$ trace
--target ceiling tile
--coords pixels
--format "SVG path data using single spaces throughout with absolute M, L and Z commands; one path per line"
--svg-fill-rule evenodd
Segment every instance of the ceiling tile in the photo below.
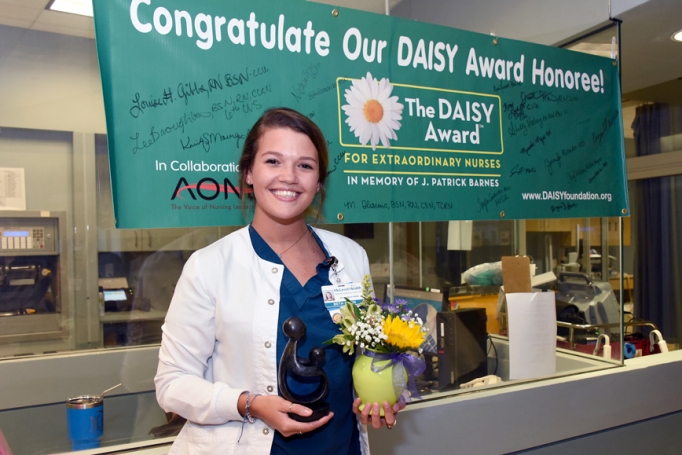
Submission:
M 94 27 L 94 22 L 93 18 L 84 16 L 48 10 L 43 10 L 39 16 L 37 22 L 44 23 L 48 23 L 63 26 L 85 29 Z
M 50 0 L 0 0 L 0 9 L 5 5 L 13 5 L 40 10 L 45 9 Z
M 42 11 L 41 9 L 31 8 L 27 8 L 23 6 L 11 4 L 0 4 L 0 17 L 32 22 L 35 21 Z
M 82 29 L 60 25 L 47 23 L 40 23 L 36 22 L 31 28 L 34 30 L 46 32 L 57 33 L 61 34 L 89 38 L 94 40 L 94 29 L 92 30 Z
M 8 18 L 0 16 L 0 24 L 8 26 L 26 28 L 30 28 L 33 22 L 24 20 Z
M 52 11 L 44 10 L 34 24 L 32 28 L 36 30 L 67 34 L 68 35 L 94 38 L 94 22 L 91 17 L 87 17 Z

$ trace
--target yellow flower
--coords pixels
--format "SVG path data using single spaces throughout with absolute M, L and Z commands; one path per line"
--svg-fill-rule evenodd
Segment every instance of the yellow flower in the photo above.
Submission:
M 424 341 L 426 335 L 418 324 L 407 322 L 402 320 L 398 317 L 392 316 L 388 316 L 384 322 L 383 329 L 384 333 L 387 337 L 386 344 L 397 348 L 402 351 L 418 349 Z

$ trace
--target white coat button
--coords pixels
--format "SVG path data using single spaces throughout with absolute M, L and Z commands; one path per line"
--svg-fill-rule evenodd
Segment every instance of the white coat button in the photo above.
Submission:
M 273 392 L 274 389 L 273 386 L 269 385 L 271 386 L 267 386 L 267 388 L 266 388 L 268 392 Z
M 274 305 L 275 301 L 273 299 L 269 299 L 268 302 L 269 305 Z
M 268 428 L 264 428 L 266 429 L 262 429 L 264 430 L 262 431 L 264 435 L 268 435 L 269 434 L 269 430 Z
M 341 279 L 339 278 L 336 279 L 337 283 L 341 283 Z
M 266 348 L 270 348 L 271 347 L 271 343 L 268 341 L 266 341 L 264 345 L 265 345 Z
M 274 274 L 278 273 L 278 268 L 274 267 L 273 269 L 272 267 L 272 273 Z

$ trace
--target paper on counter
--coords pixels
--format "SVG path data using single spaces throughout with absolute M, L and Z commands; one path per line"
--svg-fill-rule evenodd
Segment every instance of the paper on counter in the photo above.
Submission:
M 22 168 L 0 168 L 0 210 L 26 210 L 25 170 Z
M 531 277 L 531 287 L 535 287 L 555 281 L 556 281 L 557 277 L 554 273 L 550 271 L 537 275 Z
M 510 379 L 519 379 L 538 378 L 554 374 L 556 370 L 556 323 L 555 294 L 551 292 L 542 292 L 540 293 L 518 293 L 506 294 L 507 304 L 509 343 Z
M 109 277 L 105 278 L 98 278 L 98 285 L 104 289 L 121 289 L 128 288 L 128 283 L 127 278 L 123 277 Z

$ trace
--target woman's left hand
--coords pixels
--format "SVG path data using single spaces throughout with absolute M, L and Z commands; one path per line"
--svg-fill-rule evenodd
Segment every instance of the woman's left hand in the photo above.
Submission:
M 378 429 L 385 425 L 389 430 L 397 423 L 396 414 L 407 405 L 401 397 L 392 407 L 386 400 L 383 404 L 384 417 L 380 417 L 380 403 L 375 403 L 372 405 L 366 405 L 361 412 L 359 408 L 362 402 L 360 398 L 356 398 L 352 408 L 354 413 L 359 416 L 361 423 L 365 425 L 371 425 L 373 428 Z

